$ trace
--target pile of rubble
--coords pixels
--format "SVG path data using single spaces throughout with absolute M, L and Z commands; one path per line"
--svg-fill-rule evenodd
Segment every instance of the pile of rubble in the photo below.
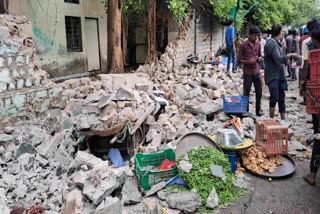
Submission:
M 149 105 L 155 104 L 155 100 L 161 100 L 161 96 L 170 98 L 170 104 L 166 108 L 166 112 L 160 115 L 157 121 L 152 117 L 147 118 L 147 122 L 150 127 L 145 141 L 150 142 L 146 147 L 146 151 L 156 151 L 164 147 L 174 146 L 175 140 L 187 133 L 194 131 L 211 133 L 218 128 L 217 122 L 225 117 L 221 111 L 221 103 L 213 103 L 202 91 L 211 89 L 213 85 L 201 83 L 193 87 L 187 82 L 183 82 L 179 79 L 177 85 L 173 82 L 166 82 L 168 86 L 158 84 L 154 85 L 159 89 L 150 94 L 150 84 L 135 84 L 135 88 L 118 85 L 118 89 L 102 87 L 102 76 L 98 81 L 91 81 L 86 78 L 67 81 L 59 85 L 63 90 L 62 100 L 66 100 L 66 108 L 50 110 L 46 118 L 37 120 L 29 121 L 29 125 L 22 124 L 14 127 L 6 127 L 0 135 L 0 153 L 2 166 L 0 183 L 3 213 L 7 213 L 9 207 L 22 206 L 26 207 L 34 201 L 41 201 L 44 208 L 52 213 L 113 213 L 108 210 L 127 209 L 130 214 L 133 210 L 160 209 L 160 203 L 164 203 L 165 208 L 172 202 L 161 202 L 156 198 L 146 198 L 140 203 L 142 197 L 127 160 L 125 167 L 115 168 L 107 161 L 98 158 L 92 155 L 89 150 L 82 151 L 79 145 L 81 139 L 80 130 L 96 130 L 104 131 L 121 124 L 117 131 L 121 131 L 124 121 L 136 121 Z M 211 111 L 212 107 L 208 106 L 209 112 L 191 112 L 198 115 L 193 115 L 182 108 L 184 100 L 192 102 L 195 99 L 207 102 L 217 107 L 215 111 Z M 221 80 L 226 76 L 220 71 L 207 69 L 211 75 L 221 75 Z M 200 72 L 201 78 L 196 74 L 194 82 L 198 76 L 203 81 L 211 78 L 206 76 L 207 72 Z M 212 121 L 207 121 L 206 115 L 215 114 L 220 115 Z M 188 68 L 181 72 L 182 77 L 189 72 Z M 84 89 L 86 85 L 90 85 L 88 94 Z M 196 89 L 199 93 L 195 96 L 190 96 Z M 126 206 L 139 203 L 132 208 Z M 165 90 L 164 94 L 159 90 Z M 172 200 L 177 200 L 174 196 Z
M 12 101 L 15 107 L 19 107 L 28 114 L 42 112 L 46 112 L 46 118 L 33 118 L 29 116 L 24 120 L 0 130 L 0 213 L 8 214 L 13 207 L 21 209 L 45 209 L 47 213 L 63 213 L 67 214 L 80 213 L 160 213 L 164 206 L 168 213 L 192 212 L 200 206 L 199 197 L 194 192 L 169 193 L 164 190 L 159 191 L 156 198 L 149 192 L 145 195 L 139 188 L 131 169 L 133 162 L 127 159 L 124 167 L 116 168 L 106 159 L 97 158 L 83 143 L 84 139 L 80 131 L 88 130 L 99 135 L 118 135 L 128 121 L 134 126 L 150 106 L 157 112 L 161 105 L 166 110 L 156 117 L 149 117 L 145 120 L 149 128 L 146 137 L 146 146 L 140 149 L 146 152 L 157 151 L 167 147 L 175 148 L 179 138 L 192 131 L 207 134 L 214 134 L 229 118 L 222 110 L 222 95 L 227 94 L 237 95 L 242 94 L 241 73 L 232 74 L 232 79 L 223 71 L 208 65 L 186 68 L 173 66 L 172 56 L 175 46 L 170 45 L 158 64 L 141 66 L 135 74 L 111 75 L 99 75 L 95 81 L 88 78 L 74 79 L 58 84 L 48 81 L 46 73 L 35 69 L 41 76 L 39 83 L 50 87 L 49 91 L 38 91 L 32 100 L 29 95 L 27 101 L 34 104 L 28 106 Z M 19 79 L 11 78 L 12 70 L 8 79 L 1 77 L 0 90 L 5 93 L 13 93 L 21 87 L 10 88 L 11 82 Z M 241 120 L 246 129 L 245 135 L 255 137 L 254 119 L 247 117 Z M 303 119 L 302 109 L 289 102 L 288 111 L 300 113 L 290 116 L 288 120 Z M 32 78 L 30 86 L 28 78 L 38 76 L 33 73 L 28 76 L 22 75 L 23 83 L 22 87 L 36 87 L 39 81 Z M 294 123 L 291 133 L 298 132 L 294 138 L 295 142 L 301 137 L 298 133 L 303 133 L 303 123 Z M 24 67 L 28 65 L 32 51 L 23 56 Z M 13 48 L 15 43 L 6 42 L 1 44 L 4 49 L 11 44 Z M 13 68 L 20 68 L 17 55 L 14 64 Z M 160 183 L 159 189 L 153 190 L 153 194 L 166 186 Z M 8 67 L 10 58 L 9 54 L 5 62 Z M 148 79 L 146 74 L 150 75 L 152 82 Z M 10 101 L 8 109 L 12 107 Z M 30 67 L 35 68 L 32 62 Z M 251 102 L 250 109 L 254 106 Z
M 158 212 L 163 207 L 170 209 L 178 209 L 174 212 L 193 210 L 197 208 L 200 203 L 190 203 L 190 192 L 174 193 L 170 196 L 163 190 L 158 193 L 158 197 L 143 197 L 130 167 L 133 162 L 126 161 L 126 166 L 119 168 L 115 168 L 107 160 L 103 160 L 92 155 L 89 150 L 82 150 L 79 145 L 81 140 L 79 131 L 88 129 L 101 130 L 106 130 L 130 118 L 134 122 L 145 109 L 156 101 L 160 103 L 168 97 L 166 111 L 160 115 L 157 121 L 151 116 L 146 121 L 149 126 L 149 130 L 146 136 L 147 145 L 144 151 L 155 151 L 168 147 L 174 148 L 177 141 L 183 135 L 193 131 L 209 134 L 215 133 L 229 117 L 222 112 L 222 102 L 221 97 L 210 99 L 206 93 L 207 90 L 217 91 L 222 89 L 219 84 L 224 85 L 224 93 L 235 94 L 239 89 L 234 86 L 240 82 L 240 77 L 235 77 L 239 82 L 229 82 L 230 78 L 218 69 L 190 68 L 182 68 L 169 75 L 161 74 L 155 80 L 153 93 L 149 93 L 151 84 L 142 86 L 138 84 L 131 87 L 118 85 L 118 89 L 102 87 L 102 80 L 91 81 L 87 78 L 62 82 L 63 93 L 69 96 L 64 109 L 51 109 L 46 118 L 30 121 L 28 126 L 23 124 L 13 127 L 6 127 L 0 137 L 1 176 L 0 181 L 1 213 L 8 213 L 10 207 L 22 206 L 27 207 L 35 201 L 41 203 L 48 213 L 117 213 L 121 211 L 125 213 L 141 213 Z M 254 135 L 254 122 L 252 118 L 244 118 L 242 122 L 248 133 Z M 195 102 L 201 105 L 208 103 L 205 111 L 187 104 Z M 82 83 L 86 81 L 90 85 L 88 94 L 84 94 Z M 217 83 L 210 83 L 210 78 L 216 78 Z M 199 93 L 195 97 L 194 93 L 197 89 Z

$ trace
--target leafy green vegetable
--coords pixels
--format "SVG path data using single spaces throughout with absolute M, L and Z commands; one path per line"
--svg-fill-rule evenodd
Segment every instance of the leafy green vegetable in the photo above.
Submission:
M 233 202 L 243 193 L 243 189 L 240 188 L 233 185 L 233 180 L 235 177 L 231 171 L 229 162 L 227 158 L 224 154 L 217 150 L 213 148 L 208 146 L 198 147 L 188 152 L 189 161 L 192 165 L 192 169 L 189 173 L 179 170 L 179 174 L 182 179 L 186 182 L 189 188 L 197 190 L 198 194 L 201 196 L 203 205 L 205 206 L 208 197 L 213 188 L 215 188 L 219 198 L 219 204 L 221 205 L 227 203 Z M 224 181 L 220 178 L 216 177 L 211 174 L 210 165 L 213 164 L 221 166 L 226 176 L 226 180 Z M 184 158 L 181 156 L 178 161 L 178 163 Z
M 166 186 L 165 190 L 170 193 L 173 193 L 184 192 L 188 191 L 188 188 L 177 185 L 168 185 L 170 186 Z

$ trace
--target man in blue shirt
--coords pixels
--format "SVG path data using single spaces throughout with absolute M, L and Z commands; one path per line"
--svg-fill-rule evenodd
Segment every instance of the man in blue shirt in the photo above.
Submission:
M 232 72 L 235 73 L 236 64 L 236 60 L 235 43 L 234 44 L 235 37 L 234 20 L 230 20 L 230 23 L 225 33 L 225 38 L 228 55 L 227 71 L 229 71 L 230 67 L 230 66 L 231 61 L 233 65 L 232 69 Z

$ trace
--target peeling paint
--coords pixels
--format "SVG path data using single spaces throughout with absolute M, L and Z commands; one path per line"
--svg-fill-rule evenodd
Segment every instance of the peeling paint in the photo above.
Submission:
M 53 39 L 48 36 L 44 33 L 42 32 L 41 28 L 37 25 L 36 18 L 34 18 L 33 21 L 33 31 L 35 43 L 36 47 L 38 52 L 42 54 L 50 51 L 50 49 L 56 49 L 56 46 Z

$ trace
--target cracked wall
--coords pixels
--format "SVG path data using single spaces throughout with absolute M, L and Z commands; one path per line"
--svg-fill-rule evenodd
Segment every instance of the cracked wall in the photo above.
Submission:
M 34 39 L 36 50 L 38 56 L 36 60 L 37 64 L 47 71 L 51 77 L 57 77 L 64 76 L 86 72 L 88 71 L 88 64 L 87 59 L 90 54 L 87 49 L 85 27 L 84 28 L 85 18 L 94 18 L 98 20 L 99 42 L 100 49 L 99 53 L 94 53 L 100 56 L 101 71 L 106 71 L 107 53 L 107 24 L 107 15 L 105 12 L 104 2 L 100 0 L 92 0 L 88 1 L 84 0 L 80 0 L 80 4 L 76 4 L 66 3 L 62 0 L 11 0 L 9 7 L 9 13 L 15 15 L 25 15 L 32 22 L 33 28 Z M 82 52 L 67 52 L 66 43 L 65 16 L 70 16 L 81 17 L 82 44 L 83 50 Z

